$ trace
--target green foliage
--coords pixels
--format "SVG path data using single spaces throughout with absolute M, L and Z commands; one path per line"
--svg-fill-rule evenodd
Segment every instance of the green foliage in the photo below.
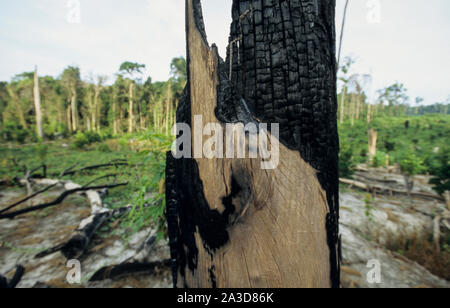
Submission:
M 81 149 L 85 147 L 85 146 L 89 144 L 89 141 L 87 137 L 84 133 L 80 132 L 79 132 L 74 136 L 73 141 L 73 147 L 79 149 Z
M 98 153 L 99 152 L 106 153 L 111 153 L 112 151 L 112 149 L 105 143 L 100 143 L 97 148 Z
M 158 229 L 158 239 L 163 238 L 167 233 L 165 221 L 165 172 L 166 152 L 170 151 L 173 140 L 173 138 L 168 136 L 149 131 L 138 138 L 139 141 L 149 143 L 147 147 L 139 151 L 134 158 L 135 159 L 146 166 L 147 172 L 141 175 L 137 183 L 138 191 L 133 200 L 133 208 L 125 221 L 123 222 L 124 226 L 132 228 L 133 232 L 137 232 L 150 221 L 154 222 Z M 145 206 L 153 205 L 149 207 Z
M 29 169 L 39 166 L 40 162 L 35 161 L 37 156 L 46 157 L 47 169 L 49 176 L 58 175 L 63 171 L 77 163 L 77 168 L 99 164 L 104 164 L 119 159 L 124 159 L 128 162 L 128 166 L 115 166 L 78 173 L 68 178 L 77 183 L 84 185 L 99 177 L 116 173 L 116 178 L 104 179 L 103 183 L 120 182 L 129 182 L 129 185 L 109 191 L 104 201 L 110 208 L 120 208 L 133 205 L 132 211 L 123 217 L 119 217 L 113 228 L 109 225 L 103 231 L 127 238 L 151 225 L 158 228 L 158 238 L 164 238 L 167 233 L 165 221 L 165 164 L 166 152 L 171 149 L 173 138 L 168 136 L 149 131 L 145 133 L 122 137 L 121 139 L 112 139 L 95 147 L 86 147 L 86 151 L 75 151 L 65 146 L 66 140 L 52 142 L 47 145 L 41 144 L 16 148 L 0 147 L 0 179 L 22 178 L 24 174 L 25 166 Z M 80 139 L 86 144 L 90 141 L 99 139 L 88 134 L 78 133 L 75 137 Z M 105 151 L 107 146 L 111 151 Z M 119 144 L 122 139 L 122 148 Z M 136 142 L 139 146 L 135 147 Z
M 77 149 L 82 149 L 89 145 L 95 143 L 100 142 L 103 140 L 102 139 L 99 134 L 98 134 L 94 132 L 84 132 L 84 133 L 79 131 L 74 137 L 73 140 L 73 147 Z
M 365 215 L 369 221 L 369 222 L 373 222 L 373 210 L 375 209 L 373 206 L 373 199 L 371 195 L 369 194 L 367 194 L 364 200 L 365 204 Z
M 385 153 L 381 151 L 377 151 L 377 153 L 373 159 L 373 167 L 377 168 L 382 167 L 386 167 L 386 153 Z
M 339 161 L 339 171 L 340 177 L 348 178 L 349 177 L 354 173 L 354 169 L 356 165 L 354 160 L 353 153 L 353 148 L 351 147 L 351 143 L 347 142 L 346 143 L 342 137 L 340 141 L 341 142 L 340 146 Z
M 439 154 L 434 157 L 432 165 L 430 172 L 433 176 L 429 183 L 433 185 L 435 191 L 442 195 L 447 191 L 450 191 L 450 148 L 447 147 L 440 150 Z
M 91 129 L 99 129 L 101 139 L 109 138 L 113 135 L 121 135 L 127 131 L 131 116 L 129 108 L 130 83 L 134 83 L 133 96 L 134 105 L 133 112 L 136 130 L 142 131 L 146 128 L 150 128 L 156 131 L 166 131 L 166 127 L 171 126 L 174 121 L 176 107 L 181 96 L 187 80 L 186 60 L 180 57 L 172 60 L 170 67 L 170 80 L 153 83 L 150 76 L 141 84 L 146 65 L 128 61 L 121 64 L 115 80 L 111 85 L 105 85 L 105 77 L 92 75 L 86 80 L 82 80 L 80 68 L 75 66 L 67 66 L 57 79 L 50 76 L 40 76 L 39 80 L 41 99 L 43 127 L 46 140 L 53 140 L 71 135 L 75 126 L 72 118 L 75 114 L 76 127 L 77 131 L 85 132 Z M 34 72 L 26 72 L 17 75 L 9 82 L 0 82 L 0 141 L 7 142 L 28 143 L 37 141 L 36 130 L 33 87 L 34 83 Z M 78 144 L 86 145 L 83 137 L 79 137 Z M 103 136 L 102 132 L 107 132 L 107 136 Z
M 404 158 L 400 161 L 400 166 L 402 173 L 411 176 L 413 176 L 418 174 L 424 170 L 423 161 L 423 159 L 419 157 L 412 153 L 408 153 L 410 154 L 406 154 Z
M 389 153 L 391 164 L 398 163 L 405 158 L 405 153 L 415 153 L 416 156 L 422 158 L 425 169 L 421 172 L 429 172 L 435 162 L 435 155 L 433 152 L 436 147 L 445 148 L 450 134 L 450 117 L 441 115 L 427 115 L 409 118 L 405 117 L 378 117 L 371 122 L 370 127 L 365 120 L 356 121 L 353 127 L 349 122 L 339 126 L 339 132 L 340 138 L 350 144 L 353 149 L 355 163 L 367 163 L 367 158 L 368 146 L 367 131 L 371 128 L 375 129 L 378 133 L 377 152 Z M 406 130 L 404 125 L 406 120 L 410 120 L 410 128 Z M 385 158 L 380 156 L 380 163 L 385 164 Z
M 128 61 L 121 64 L 119 70 L 122 73 L 127 74 L 131 76 L 136 73 L 142 74 L 142 70 L 145 69 L 146 65 Z

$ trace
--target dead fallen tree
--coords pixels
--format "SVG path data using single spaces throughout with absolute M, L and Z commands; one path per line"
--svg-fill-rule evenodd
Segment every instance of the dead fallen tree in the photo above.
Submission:
M 340 183 L 348 185 L 352 187 L 355 187 L 360 189 L 374 194 L 397 195 L 401 195 L 408 196 L 408 192 L 387 187 L 378 185 L 372 185 L 361 182 L 354 180 L 340 178 Z M 412 192 L 410 197 L 418 198 L 433 199 L 431 200 L 446 201 L 442 196 L 435 194 L 423 192 Z
M 99 195 L 98 196 L 98 191 L 111 189 L 119 187 L 128 185 L 128 182 L 108 185 L 89 186 L 92 182 L 89 185 L 81 186 L 70 181 L 63 181 L 55 180 L 43 179 L 35 181 L 35 184 L 42 185 L 50 186 L 55 185 L 62 185 L 66 190 L 58 197 L 54 200 L 50 202 L 34 206 L 24 209 L 13 212 L 0 215 L 0 219 L 12 219 L 18 216 L 43 209 L 61 204 L 65 199 L 71 195 L 78 193 L 83 193 L 89 198 L 90 202 L 93 207 L 98 207 L 99 203 L 101 208 L 101 199 Z M 96 212 L 96 208 L 93 212 Z
M 156 243 L 156 237 L 152 232 L 143 242 L 134 256 L 117 265 L 106 266 L 100 269 L 94 274 L 90 280 L 92 282 L 119 278 L 130 275 L 139 274 L 153 275 L 164 269 L 170 269 L 172 265 L 172 260 L 168 259 L 164 260 L 152 261 L 148 258 Z
M 86 252 L 88 247 L 97 231 L 107 222 L 113 218 L 122 216 L 132 210 L 133 206 L 130 206 L 112 210 L 103 208 L 103 210 L 91 213 L 91 216 L 83 220 L 73 236 L 66 242 L 46 250 L 36 255 L 35 258 L 43 258 L 47 256 L 60 251 L 67 260 L 80 258 Z M 153 205 L 147 205 L 143 207 L 148 207 Z

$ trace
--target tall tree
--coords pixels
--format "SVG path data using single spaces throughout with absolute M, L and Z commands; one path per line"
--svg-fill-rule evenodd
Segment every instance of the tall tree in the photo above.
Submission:
M 121 64 L 119 69 L 120 73 L 128 76 L 129 88 L 129 125 L 128 132 L 133 134 L 134 128 L 134 105 L 133 96 L 135 84 L 135 77 L 142 74 L 142 71 L 146 66 L 143 64 L 129 62 L 125 62 Z
M 338 228 L 338 158 L 335 34 L 334 18 L 335 12 L 334 0 L 267 1 L 263 0 L 234 0 L 232 8 L 233 20 L 226 63 L 220 60 L 217 49 L 208 45 L 199 0 L 186 0 L 188 82 L 177 112 L 177 122 L 192 125 L 200 114 L 204 123 L 214 123 L 225 130 L 226 123 L 280 123 L 279 167 L 272 170 L 261 170 L 261 160 L 248 157 L 244 159 L 196 158 L 175 159 L 168 153 L 166 190 L 168 219 L 172 258 L 178 261 L 174 263 L 174 283 L 179 287 L 339 287 Z M 193 144 L 204 145 L 197 131 L 193 136 Z M 278 138 L 270 138 L 270 145 L 276 148 Z M 261 137 L 267 132 L 260 130 L 257 135 Z M 231 145 L 228 150 L 236 150 Z
M 98 77 L 97 75 L 96 83 L 94 87 L 94 108 L 92 118 L 92 125 L 94 130 L 98 131 L 100 130 L 101 122 L 101 102 L 100 97 L 102 89 L 103 91 L 104 83 L 108 80 L 107 76 L 103 76 L 99 75 Z
M 78 127 L 79 120 L 78 113 L 78 92 L 81 84 L 80 71 L 79 67 L 69 66 L 64 71 L 61 76 L 61 81 L 66 91 L 67 98 L 70 103 L 70 112 L 67 113 L 70 115 L 69 123 L 71 131 L 77 131 Z
M 36 127 L 37 135 L 40 139 L 44 139 L 44 135 L 42 123 L 42 116 L 41 105 L 40 92 L 39 83 L 38 70 L 37 66 L 36 66 L 34 74 L 34 103 L 35 107 Z

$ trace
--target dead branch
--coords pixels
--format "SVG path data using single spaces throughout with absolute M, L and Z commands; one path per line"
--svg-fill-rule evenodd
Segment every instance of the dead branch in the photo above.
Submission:
M 369 185 L 358 181 L 347 179 L 342 179 L 338 180 L 343 184 L 349 185 L 352 187 L 356 187 L 363 190 L 370 192 L 375 192 L 379 194 L 391 195 L 395 194 L 400 195 L 408 195 L 408 192 L 394 189 L 378 185 Z M 428 193 L 422 192 L 412 192 L 411 197 L 430 199 L 441 201 L 445 201 L 443 197 L 439 195 L 435 194 Z
M 59 184 L 53 184 L 27 197 L 15 203 L 0 211 L 0 215 L 16 207 L 21 204 L 26 202 L 33 198 L 34 198 L 43 193 L 44 193 L 58 185 Z
M 79 163 L 75 163 L 75 164 L 64 170 L 59 174 L 58 178 L 62 178 L 66 173 L 71 171 L 76 167 L 80 164 Z
M 112 266 L 105 267 L 101 269 L 94 274 L 90 280 L 90 282 L 100 281 L 110 279 L 114 279 L 129 275 L 136 274 L 148 274 L 148 275 L 157 273 L 160 270 L 166 268 L 170 268 L 171 264 L 171 260 L 164 260 L 148 263 L 129 263 Z
M 85 167 L 80 169 L 75 170 L 71 170 L 75 167 L 72 167 L 63 172 L 58 176 L 62 177 L 66 176 L 70 176 L 87 171 L 90 171 L 103 168 L 111 167 L 128 166 L 129 164 L 124 160 L 119 159 L 121 160 L 115 160 L 108 163 L 95 165 Z
M 127 181 L 126 183 L 122 183 L 110 185 L 97 186 L 87 187 L 81 187 L 65 191 L 57 198 L 54 201 L 47 203 L 35 206 L 25 209 L 21 210 L 11 213 L 0 215 L 0 219 L 12 219 L 20 215 L 43 209 L 60 204 L 69 196 L 76 193 L 82 192 L 99 190 L 106 189 L 112 189 L 117 187 L 129 185 Z

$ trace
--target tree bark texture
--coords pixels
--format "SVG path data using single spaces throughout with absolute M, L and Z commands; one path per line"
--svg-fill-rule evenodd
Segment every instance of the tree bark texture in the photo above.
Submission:
M 167 157 L 166 183 L 167 213 L 175 286 L 192 288 L 257 287 L 339 287 L 338 228 L 338 155 L 334 0 L 279 0 L 234 0 L 232 8 L 233 19 L 227 61 L 220 60 L 216 47 L 208 44 L 199 0 L 186 0 L 186 15 L 188 82 L 177 112 L 177 122 L 192 125 L 195 116 L 203 115 L 203 123 L 217 123 L 224 128 L 226 123 L 280 123 L 280 140 L 268 138 L 272 147 L 280 141 L 279 166 L 273 170 L 261 170 L 261 159 L 217 159 L 195 158 L 174 159 L 170 152 Z M 193 144 L 199 141 L 193 135 Z M 259 131 L 260 136 L 267 132 Z

